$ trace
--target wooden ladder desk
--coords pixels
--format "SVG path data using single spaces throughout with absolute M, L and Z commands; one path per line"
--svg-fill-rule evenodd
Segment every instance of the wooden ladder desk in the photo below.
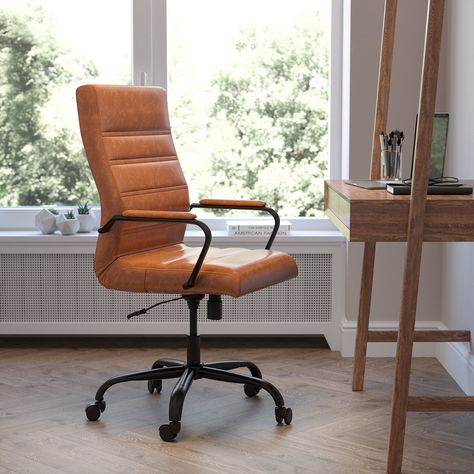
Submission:
M 364 251 L 353 375 L 353 390 L 363 390 L 367 342 L 397 342 L 396 367 L 392 398 L 392 411 L 387 466 L 387 473 L 396 474 L 401 472 L 407 411 L 474 411 L 474 397 L 409 397 L 409 384 L 413 345 L 414 341 L 427 342 L 470 341 L 470 331 L 415 331 L 415 322 L 422 247 L 423 241 L 443 242 L 474 241 L 474 196 L 427 196 L 427 189 L 434 114 L 444 11 L 444 0 L 429 0 L 428 7 L 418 117 L 418 131 L 416 140 L 412 190 L 411 196 L 394 196 L 383 190 L 368 190 L 348 185 L 341 181 L 326 181 L 325 186 L 325 212 L 349 241 L 365 242 Z M 407 241 L 399 326 L 399 331 L 369 331 L 369 322 L 376 242 Z M 370 179 L 380 179 L 380 149 L 379 136 L 382 130 L 386 132 L 397 4 L 397 0 L 385 0 L 385 7 L 373 138 Z

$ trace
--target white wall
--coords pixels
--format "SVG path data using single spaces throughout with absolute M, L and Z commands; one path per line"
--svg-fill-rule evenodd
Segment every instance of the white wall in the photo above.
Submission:
M 446 3 L 445 29 L 446 49 L 446 104 L 450 117 L 446 174 L 466 178 L 474 179 L 474 130 L 473 126 L 474 94 L 474 64 L 472 60 L 474 40 L 474 2 L 470 0 L 454 0 Z M 474 243 L 453 243 L 444 245 L 442 260 L 442 322 L 451 329 L 470 329 L 474 335 Z
M 350 31 L 346 28 L 346 41 L 351 43 L 350 58 L 345 58 L 345 77 L 350 76 L 349 100 L 345 108 L 345 135 L 346 144 L 343 148 L 343 178 L 367 178 L 369 174 L 380 48 L 384 2 L 380 0 L 352 0 L 344 4 L 349 10 L 344 13 L 350 15 Z M 399 0 L 398 5 L 396 37 L 395 41 L 388 126 L 389 130 L 397 128 L 405 132 L 406 139 L 405 144 L 403 173 L 406 178 L 410 174 L 414 124 L 418 106 L 427 0 Z M 391 244 L 378 244 L 377 249 L 371 319 L 398 321 L 399 315 L 405 244 Z M 439 320 L 441 300 L 441 244 L 425 244 L 423 250 L 422 273 L 417 320 Z M 348 254 L 346 308 L 346 317 L 350 320 L 357 319 L 363 244 L 350 244 Z

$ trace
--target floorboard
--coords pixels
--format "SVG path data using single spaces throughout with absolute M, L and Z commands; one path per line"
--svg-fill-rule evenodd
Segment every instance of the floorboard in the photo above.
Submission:
M 249 400 L 238 385 L 200 379 L 194 382 L 184 407 L 182 429 L 176 442 L 164 444 L 159 437 L 157 427 L 168 420 L 168 400 L 174 381 L 164 381 L 162 394 L 149 395 L 144 382 L 133 382 L 113 386 L 106 395 L 107 409 L 96 423 L 87 422 L 83 411 L 85 404 L 92 400 L 98 385 L 111 376 L 148 367 L 159 357 L 184 358 L 186 342 L 182 339 L 128 338 L 116 339 L 95 338 L 83 339 L 4 339 L 0 340 L 0 473 L 96 473 L 251 474 L 308 473 L 334 474 L 383 473 L 385 469 L 390 409 L 391 385 L 394 367 L 392 358 L 368 359 L 365 392 L 351 392 L 352 361 L 330 351 L 319 339 L 212 339 L 202 341 L 203 360 L 241 358 L 253 360 L 261 369 L 265 378 L 279 387 L 294 413 L 292 426 L 275 425 L 273 401 L 266 393 Z M 474 413 L 410 413 L 408 417 L 404 469 L 405 473 L 474 473 Z M 435 359 L 417 358 L 413 362 L 412 394 L 439 394 L 462 395 L 461 390 Z

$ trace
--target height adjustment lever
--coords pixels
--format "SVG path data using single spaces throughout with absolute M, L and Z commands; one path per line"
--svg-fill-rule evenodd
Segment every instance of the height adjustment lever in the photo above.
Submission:
M 171 302 L 179 300 L 184 299 L 182 296 L 181 297 L 175 298 L 157 303 L 147 308 L 144 308 L 131 313 L 127 315 L 127 319 L 132 319 L 130 318 L 144 314 L 145 314 L 150 310 L 157 306 Z

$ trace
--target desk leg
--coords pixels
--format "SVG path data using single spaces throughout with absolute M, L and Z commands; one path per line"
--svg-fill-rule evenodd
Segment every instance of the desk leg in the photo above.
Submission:
M 363 391 L 365 369 L 370 312 L 375 258 L 376 242 L 365 242 L 361 280 L 360 298 L 354 358 L 353 367 L 353 372 L 352 391 Z
M 422 243 L 421 238 L 414 238 L 409 240 L 406 251 L 404 277 L 403 289 L 397 345 L 395 377 L 393 388 L 391 421 L 387 470 L 388 474 L 397 474 L 401 472 L 407 411 L 408 411 L 408 400 L 410 376 L 415 329 L 416 310 L 422 249 Z

